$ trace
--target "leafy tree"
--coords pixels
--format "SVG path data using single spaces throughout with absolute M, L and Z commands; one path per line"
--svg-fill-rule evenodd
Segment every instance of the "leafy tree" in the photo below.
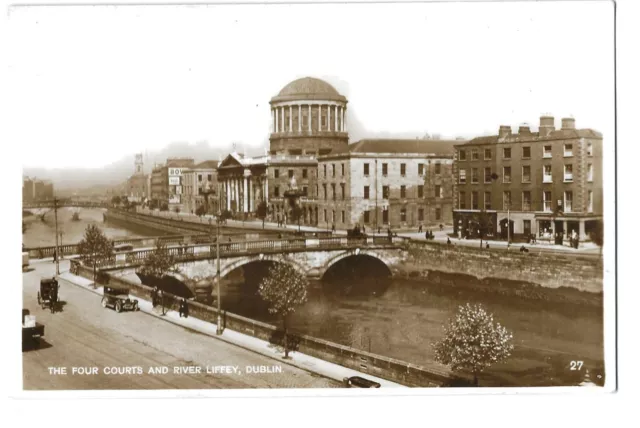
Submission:
M 435 350 L 435 360 L 449 366 L 455 371 L 467 371 L 473 373 L 474 379 L 474 385 L 478 386 L 478 374 L 493 364 L 508 358 L 513 350 L 512 333 L 498 323 L 494 324 L 493 315 L 487 312 L 482 305 L 476 304 L 460 305 L 455 318 L 449 320 L 449 324 L 445 329 L 445 337 L 438 342 L 432 345 Z
M 593 228 L 590 232 L 590 237 L 593 243 L 599 246 L 600 250 L 600 256 L 602 253 L 602 249 L 604 242 L 604 228 L 602 220 L 597 220 Z
M 113 196 L 111 200 L 111 203 L 115 205 L 119 205 L 121 203 L 121 199 L 120 196 L 116 196 L 118 195 L 114 196 Z
M 206 214 L 206 209 L 204 205 L 201 205 L 197 207 L 195 211 L 195 214 L 200 217 Z
M 285 358 L 289 358 L 288 340 L 287 336 L 289 315 L 294 312 L 297 307 L 303 304 L 307 301 L 307 290 L 308 282 L 306 277 L 297 272 L 291 265 L 284 263 L 276 263 L 269 268 L 268 274 L 260 283 L 258 292 L 262 299 L 269 304 L 269 312 L 278 316 L 282 319 L 283 325 Z
M 78 245 L 78 250 L 83 262 L 91 264 L 93 268 L 94 283 L 96 279 L 96 269 L 98 264 L 103 260 L 107 260 L 113 256 L 113 244 L 96 225 L 88 225 L 85 231 L 85 235 Z
M 167 247 L 160 242 L 158 242 L 154 251 L 147 256 L 141 269 L 141 273 L 145 275 L 157 277 L 157 278 L 161 279 L 174 269 L 174 266 L 176 262 L 175 257 L 171 255 Z
M 261 201 L 258 205 L 256 210 L 256 214 L 258 218 L 262 220 L 262 224 L 263 230 L 265 225 L 265 220 L 268 214 L 268 206 L 266 202 L 265 201 Z

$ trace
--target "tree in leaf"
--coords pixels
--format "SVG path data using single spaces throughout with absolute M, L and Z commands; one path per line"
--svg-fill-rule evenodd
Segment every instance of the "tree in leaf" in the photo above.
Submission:
M 88 225 L 85 231 L 85 235 L 78 245 L 78 251 L 83 262 L 92 266 L 93 268 L 93 277 L 95 283 L 97 265 L 101 262 L 110 258 L 113 257 L 113 244 L 96 225 Z
M 114 205 L 119 205 L 121 203 L 121 199 L 119 195 L 118 197 L 117 195 L 112 197 L 111 202 Z
M 604 228 L 602 220 L 597 220 L 594 226 L 589 234 L 592 241 L 595 244 L 600 248 L 600 256 L 602 253 L 602 249 L 604 242 Z
M 307 301 L 307 290 L 308 282 L 305 276 L 297 272 L 291 265 L 284 263 L 275 263 L 269 269 L 268 273 L 263 279 L 259 286 L 258 292 L 261 297 L 269 306 L 269 312 L 278 316 L 282 321 L 283 325 L 285 358 L 289 358 L 288 340 L 287 336 L 288 332 L 288 317 L 295 311 L 297 307 L 303 304 Z
M 478 374 L 492 365 L 509 357 L 513 349 L 512 338 L 512 333 L 498 323 L 494 323 L 493 315 L 487 312 L 482 305 L 476 304 L 468 304 L 459 306 L 456 316 L 449 320 L 449 324 L 445 328 L 445 336 L 438 342 L 432 345 L 435 351 L 435 360 L 448 366 L 453 370 L 471 372 L 474 377 L 474 385 L 478 386 Z
M 266 202 L 264 201 L 260 201 L 257 207 L 256 212 L 256 216 L 260 219 L 262 220 L 262 224 L 263 230 L 265 225 L 265 220 L 268 214 L 268 207 Z
M 196 215 L 200 217 L 201 217 L 206 214 L 206 209 L 204 205 L 200 205 L 196 208 L 195 213 Z
M 175 257 L 171 255 L 166 245 L 158 242 L 154 251 L 149 254 L 144 261 L 144 263 L 140 270 L 142 274 L 155 277 L 161 279 L 165 277 L 169 272 L 173 271 L 176 262 Z

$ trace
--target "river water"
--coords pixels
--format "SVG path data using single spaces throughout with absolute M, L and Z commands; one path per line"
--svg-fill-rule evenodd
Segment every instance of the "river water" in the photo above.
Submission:
M 434 364 L 434 352 L 431 344 L 443 336 L 443 327 L 461 305 L 468 303 L 482 303 L 493 315 L 496 320 L 513 332 L 515 349 L 509 360 L 492 367 L 480 377 L 480 384 L 488 386 L 543 386 L 576 385 L 584 380 L 585 370 L 589 370 L 592 382 L 604 383 L 602 297 L 571 291 L 581 303 L 571 303 L 571 299 L 553 304 L 560 290 L 538 290 L 539 299 L 528 299 L 498 290 L 486 291 L 467 286 L 448 285 L 394 278 L 389 281 L 378 281 L 384 274 L 377 265 L 358 266 L 354 259 L 349 265 L 359 271 L 345 280 L 312 281 L 309 286 L 308 301 L 291 317 L 292 328 L 299 332 L 375 353 L 426 366 Z M 268 265 L 252 264 L 236 270 L 228 276 L 222 291 L 223 309 L 279 326 L 279 321 L 269 314 L 266 306 L 257 294 L 257 285 L 267 272 Z M 132 236 L 150 236 L 159 231 L 127 229 L 103 223 L 102 209 L 80 209 L 80 221 L 71 221 L 75 208 L 61 208 L 58 213 L 59 229 L 63 231 L 63 242 L 80 242 L 87 224 L 97 224 L 110 239 Z M 22 238 L 26 247 L 55 245 L 54 219 L 51 211 L 43 222 L 37 217 L 24 217 L 29 227 Z M 583 370 L 571 371 L 571 361 L 583 361 Z

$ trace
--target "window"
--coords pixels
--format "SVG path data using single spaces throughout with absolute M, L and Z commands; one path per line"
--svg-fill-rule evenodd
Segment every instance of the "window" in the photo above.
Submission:
M 544 165 L 543 170 L 543 183 L 551 183 L 552 181 L 552 170 L 551 165 Z
M 423 208 L 419 208 L 418 211 L 418 221 L 420 221 L 420 222 L 424 221 L 424 210 Z
M 336 168 L 335 164 L 332 164 L 332 177 L 335 177 L 336 175 Z
M 328 222 L 329 220 L 328 217 L 327 211 L 325 208 L 324 211 L 324 218 L 325 222 L 329 223 Z
M 210 181 L 212 181 L 212 174 L 208 174 L 207 176 L 207 180 Z
M 531 209 L 531 192 L 529 191 L 523 191 L 522 198 L 522 210 L 525 211 L 530 211 Z
M 441 207 L 440 209 L 439 207 L 435 209 L 435 220 L 440 220 L 441 218 Z
M 564 156 L 567 157 L 573 156 L 572 144 L 565 144 L 564 147 Z
M 522 167 L 522 183 L 530 183 L 531 179 L 531 174 L 530 176 L 531 168 L 529 165 L 525 165 L 523 166 Z
M 484 170 L 484 182 L 487 183 L 491 183 L 492 179 L 491 174 L 491 168 L 489 167 L 485 167 Z
M 327 175 L 327 165 L 325 165 L 327 164 L 323 165 L 324 176 L 326 179 Z
M 389 213 L 388 209 L 383 209 L 382 212 L 382 220 L 383 224 L 388 224 L 389 222 Z
M 587 181 L 592 182 L 593 180 L 593 164 L 588 164 L 587 167 Z
M 424 165 L 423 163 L 419 163 L 418 166 L 418 175 L 420 175 L 420 176 L 424 174 Z
M 303 169 L 302 172 L 302 177 L 306 179 L 308 176 L 308 171 L 307 169 Z
M 202 182 L 203 176 L 200 174 L 198 174 L 198 182 Z
M 364 175 L 367 176 L 369 175 L 369 163 L 365 163 L 364 166 Z
M 418 198 L 423 198 L 424 196 L 424 185 L 418 185 Z
M 341 222 L 344 223 L 345 223 L 345 211 L 343 211 L 345 210 L 341 211 Z
M 491 192 L 484 192 L 484 209 L 487 210 L 491 210 Z
M 327 198 L 328 200 L 327 185 L 326 183 L 325 183 L 321 186 L 323 186 L 323 193 L 325 201 Z
M 528 146 L 524 146 L 526 147 L 522 147 L 522 158 L 525 159 L 529 159 L 531 156 L 531 148 Z
M 588 142 L 587 145 L 587 149 L 586 151 L 588 156 L 592 156 L 593 154 L 593 144 L 590 142 Z
M 479 209 L 478 198 L 478 193 L 477 191 L 473 191 L 471 194 L 471 208 L 475 210 L 477 210 Z
M 400 197 L 402 198 L 406 198 L 406 186 L 404 185 L 402 185 L 400 189 Z
M 460 169 L 459 172 L 459 183 L 461 184 L 465 184 L 466 182 L 466 170 L 464 169 Z
M 341 199 L 344 200 L 345 198 L 345 183 L 342 183 L 340 184 L 341 188 Z
M 406 175 L 406 165 L 407 164 L 403 163 L 399 166 L 401 166 L 401 175 L 404 176 Z
M 564 181 L 567 182 L 571 182 L 573 181 L 572 164 L 566 164 L 564 167 Z
M 459 192 L 459 209 L 466 209 L 466 196 L 465 192 Z
M 511 191 L 504 191 L 503 194 L 503 210 L 509 210 L 511 206 Z
M 406 208 L 404 207 L 402 207 L 400 213 L 400 221 L 403 223 L 407 222 L 406 221 Z
M 321 125 L 323 128 L 326 127 L 326 119 L 328 119 L 324 116 L 322 116 Z
M 435 197 L 438 198 L 442 198 L 443 196 L 443 189 L 441 185 L 436 185 L 434 186 L 435 190 Z
M 364 186 L 364 199 L 369 199 L 369 186 Z
M 491 149 L 485 149 L 484 152 L 484 160 L 491 160 L 492 158 L 492 153 Z
M 478 183 L 478 168 L 472 168 L 471 171 L 471 183 Z
M 552 210 L 551 206 L 552 202 L 552 198 L 551 191 L 543 191 L 543 211 L 546 212 L 551 212 Z
M 511 183 L 511 167 L 503 167 L 503 183 Z
M 479 158 L 479 153 L 477 149 L 472 149 L 471 152 L 471 160 L 478 160 Z
M 290 169 L 289 171 L 288 169 L 288 176 L 289 178 L 293 178 L 294 174 L 294 171 Z
M 565 191 L 564 194 L 564 212 L 572 212 L 572 191 Z
M 388 165 L 387 163 L 383 163 L 382 166 L 382 175 L 385 176 L 388 174 Z
M 440 175 L 441 173 L 441 164 L 439 163 L 435 163 L 435 169 L 434 173 L 437 175 Z
M 543 148 L 543 158 L 551 158 L 552 156 L 552 146 L 550 145 L 545 145 Z
M 511 148 L 503 148 L 503 158 L 506 159 L 510 159 L 511 157 Z
M 331 184 L 332 192 L 332 199 L 335 200 L 336 200 L 336 184 L 334 183 Z
M 280 196 L 279 187 L 280 186 L 275 186 L 274 189 L 274 195 L 275 197 L 279 197 Z
M 308 196 L 308 186 L 303 186 L 302 191 L 303 196 Z
M 383 199 L 388 199 L 389 197 L 389 186 L 384 186 L 382 187 Z
M 465 161 L 466 159 L 466 151 L 464 150 L 460 150 L 458 159 L 461 161 Z
M 345 174 L 345 165 L 343 162 L 341 165 L 341 175 L 344 176 Z
M 593 191 L 589 190 L 588 193 L 588 204 L 587 211 L 590 213 L 594 212 L 593 211 Z
M 363 212 L 363 222 L 366 223 L 370 223 L 370 212 L 371 211 L 367 210 Z

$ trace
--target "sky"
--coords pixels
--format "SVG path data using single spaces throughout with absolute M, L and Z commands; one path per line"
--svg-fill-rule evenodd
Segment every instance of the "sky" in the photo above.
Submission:
M 271 116 L 268 102 L 289 82 L 306 75 L 324 79 L 348 98 L 348 122 L 352 127 L 351 140 L 378 135 L 423 136 L 426 132 L 452 138 L 495 134 L 502 123 L 516 127 L 526 121 L 536 130 L 540 114 L 551 113 L 560 127 L 560 117 L 573 116 L 579 128 L 594 128 L 611 137 L 613 114 L 613 2 L 539 2 L 531 3 L 480 3 L 172 6 L 104 6 L 14 7 L 9 14 L 10 53 L 9 70 L 13 100 L 9 119 L 15 146 L 21 150 L 24 168 L 99 168 L 144 150 L 158 150 L 174 142 L 206 142 L 212 147 L 241 147 L 260 150 L 268 144 Z

